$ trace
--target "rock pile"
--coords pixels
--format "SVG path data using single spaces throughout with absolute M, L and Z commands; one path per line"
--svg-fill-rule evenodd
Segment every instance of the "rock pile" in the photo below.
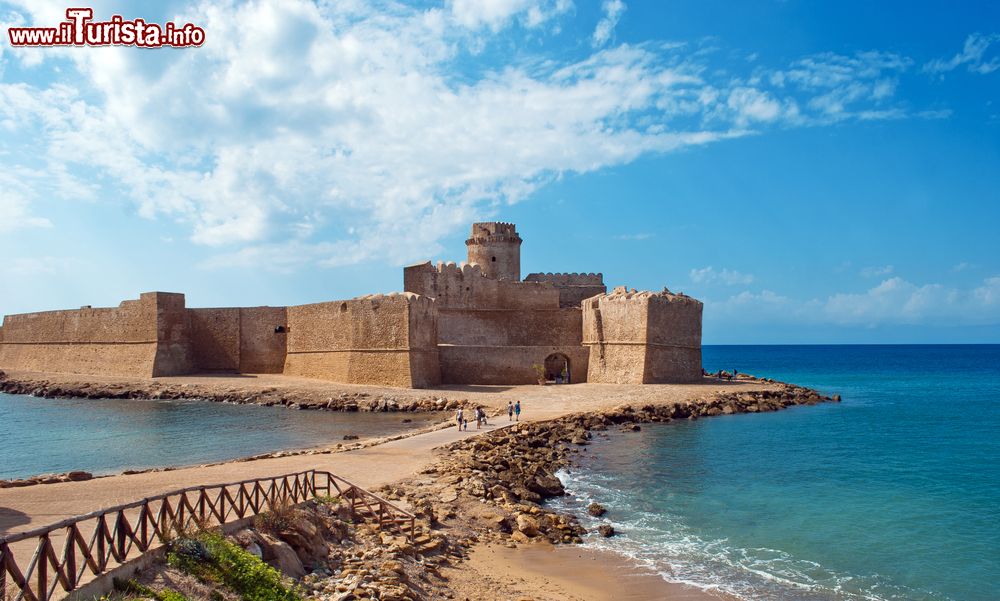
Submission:
M 282 406 L 294 409 L 354 412 L 414 412 L 451 411 L 471 405 L 467 399 L 449 399 L 431 396 L 418 398 L 381 394 L 375 395 L 364 392 L 342 392 L 334 396 L 316 391 L 282 391 L 272 387 L 255 390 L 230 389 L 226 390 L 190 383 L 134 382 L 97 382 L 59 383 L 44 379 L 15 379 L 0 371 L 0 393 L 29 395 L 44 398 L 128 399 L 203 400 L 233 404 L 258 404 L 266 406 Z
M 29 477 L 31 478 L 8 480 L 0 480 L 0 489 L 7 488 L 30 486 L 38 484 L 47 484 L 82 481 L 89 480 L 94 478 L 93 474 L 85 471 L 72 471 L 58 474 L 45 474 Z

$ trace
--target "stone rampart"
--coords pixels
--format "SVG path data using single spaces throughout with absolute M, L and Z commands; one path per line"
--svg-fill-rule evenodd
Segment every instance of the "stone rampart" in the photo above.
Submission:
M 188 310 L 191 323 L 191 339 L 197 371 L 230 371 L 246 373 L 282 373 L 285 361 L 287 309 L 283 307 L 251 307 L 247 308 L 201 308 Z
M 16 370 L 61 372 L 104 375 L 151 376 L 186 373 L 192 368 L 183 295 L 153 292 L 142 294 L 139 300 L 124 301 L 117 307 L 54 311 L 6 316 L 4 320 L 4 338 L 0 348 L 0 367 Z
M 617 288 L 613 293 L 599 296 L 586 300 L 583 304 L 583 343 L 590 348 L 588 381 L 611 383 L 655 383 L 700 381 L 701 375 L 701 325 L 702 303 L 690 297 L 665 291 L 659 293 L 627 291 Z
M 430 299 L 411 294 L 396 294 L 289 307 L 287 351 L 284 370 L 286 374 L 331 380 L 336 382 L 422 388 L 440 383 L 437 343 L 437 317 L 435 305 Z

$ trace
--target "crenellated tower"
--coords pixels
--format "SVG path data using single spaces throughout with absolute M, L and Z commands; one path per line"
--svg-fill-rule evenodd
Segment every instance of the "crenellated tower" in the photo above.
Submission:
M 467 263 L 478 264 L 486 277 L 499 280 L 520 281 L 520 248 L 522 241 L 514 224 L 501 222 L 481 222 L 472 224 L 471 237 L 466 241 L 467 249 Z

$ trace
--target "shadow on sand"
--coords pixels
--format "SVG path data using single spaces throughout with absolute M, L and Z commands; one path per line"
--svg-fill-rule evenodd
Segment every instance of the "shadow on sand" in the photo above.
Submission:
M 435 387 L 427 390 L 437 390 L 455 392 L 497 393 L 501 393 L 515 388 L 515 386 L 497 385 L 445 385 Z
M 30 519 L 27 514 L 7 507 L 0 507 L 0 535 L 3 535 L 11 531 L 11 529 L 21 526 L 30 522 Z

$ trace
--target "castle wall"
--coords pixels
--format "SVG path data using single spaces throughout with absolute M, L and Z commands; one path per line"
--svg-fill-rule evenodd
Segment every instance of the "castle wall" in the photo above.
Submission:
M 561 307 L 580 307 L 583 300 L 597 295 L 606 293 L 606 287 L 603 281 L 603 274 L 599 273 L 532 273 L 525 278 L 524 282 L 549 282 L 559 291 L 559 302 Z
M 546 357 L 554 353 L 566 354 L 570 362 L 570 382 L 577 383 L 587 381 L 589 349 L 580 345 L 570 346 L 459 346 L 439 345 L 442 380 L 443 384 L 477 384 L 498 385 L 535 384 L 538 377 L 532 365 L 543 365 Z
M 283 307 L 254 307 L 240 309 L 240 358 L 239 371 L 243 373 L 283 373 L 287 347 L 287 333 L 274 331 L 279 326 L 287 326 L 287 309 Z
M 400 294 L 288 307 L 287 353 L 284 369 L 286 374 L 331 380 L 337 382 L 421 388 L 437 384 L 440 380 L 437 343 L 437 313 L 432 301 L 415 295 Z
M 442 381 L 447 384 L 530 384 L 536 382 L 537 376 L 532 366 L 544 363 L 545 358 L 552 353 L 563 353 L 570 359 L 572 382 L 586 381 L 588 349 L 582 346 L 581 329 L 582 315 L 580 309 L 561 309 L 499 311 L 439 310 L 439 341 Z
M 191 338 L 195 363 L 199 371 L 238 371 L 240 362 L 240 310 L 236 308 L 200 308 L 189 310 L 191 326 Z
M 598 296 L 583 303 L 583 341 L 590 349 L 588 381 L 612 383 L 658 383 L 699 381 L 701 377 L 701 325 L 702 303 L 686 296 L 667 293 L 630 293 L 618 289 L 613 294 Z
M 440 344 L 483 346 L 580 346 L 582 342 L 582 315 L 580 309 L 564 309 L 521 311 L 511 311 L 439 310 L 439 322 L 438 339 Z
M 156 377 L 187 374 L 195 370 L 195 364 L 190 339 L 190 323 L 189 316 L 185 308 L 185 298 L 183 294 L 175 293 L 152 292 L 140 294 L 140 299 L 145 302 L 147 298 L 152 298 L 156 308 L 156 337 L 157 343 L 152 376 Z
M 0 369 L 146 377 L 190 371 L 190 349 L 188 344 L 183 295 L 163 293 L 145 293 L 137 300 L 125 301 L 115 308 L 83 308 L 76 310 L 54 311 L 6 316 L 4 320 L 4 338 L 0 348 Z
M 286 348 L 286 333 L 274 331 L 277 326 L 286 326 L 287 312 L 284 307 L 254 307 L 250 308 L 209 308 L 189 309 L 191 325 L 191 338 L 196 368 L 200 371 L 236 371 L 244 373 L 281 373 L 284 368 Z

